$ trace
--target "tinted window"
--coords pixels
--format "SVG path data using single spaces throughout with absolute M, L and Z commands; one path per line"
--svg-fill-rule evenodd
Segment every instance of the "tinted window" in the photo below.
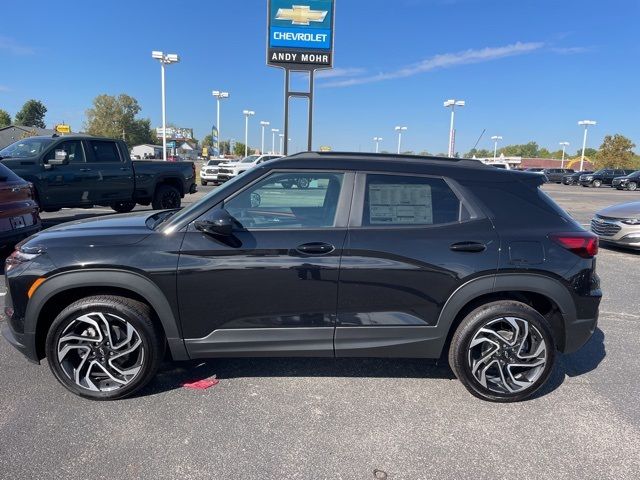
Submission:
M 0 164 L 0 182 L 14 182 L 20 180 L 20 177 L 19 177 L 15 174 L 8 168 L 2 164 Z
M 461 202 L 448 185 L 443 179 L 418 177 L 371 174 L 367 176 L 364 205 L 362 225 L 367 226 L 390 225 L 430 225 L 450 223 L 459 221 L 461 216 Z
M 260 181 L 225 203 L 225 209 L 246 229 L 316 228 L 333 227 L 343 178 L 343 173 L 320 173 L 306 172 L 304 173 L 275 173 Z
M 55 151 L 65 151 L 67 154 L 69 163 L 82 163 L 86 162 L 86 159 L 82 145 L 82 142 L 78 140 L 79 141 L 68 141 L 62 142 L 57 145 L 49 152 L 47 154 L 45 161 L 47 161 L 55 158 Z
M 121 162 L 117 146 L 115 142 L 103 141 L 89 141 L 90 145 L 93 152 L 93 161 L 98 162 Z

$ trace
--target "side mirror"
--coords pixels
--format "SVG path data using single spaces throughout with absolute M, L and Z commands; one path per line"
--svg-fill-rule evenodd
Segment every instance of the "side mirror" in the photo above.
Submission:
M 227 237 L 232 236 L 234 223 L 235 221 L 231 215 L 224 209 L 218 209 L 208 215 L 205 219 L 196 221 L 194 225 L 197 230 L 210 235 Z
M 68 158 L 68 154 L 66 151 L 62 150 L 56 150 L 55 152 L 55 156 L 54 158 L 49 160 L 48 163 L 50 165 L 67 165 L 69 162 Z

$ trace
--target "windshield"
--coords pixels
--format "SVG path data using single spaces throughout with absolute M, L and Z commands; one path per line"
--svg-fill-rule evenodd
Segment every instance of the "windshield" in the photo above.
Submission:
M 254 155 L 246 157 L 240 162 L 243 163 L 254 163 L 258 160 L 259 156 L 257 155 Z
M 22 158 L 35 156 L 39 154 L 51 144 L 54 140 L 50 138 L 33 137 L 20 140 L 0 150 L 0 157 L 5 158 Z

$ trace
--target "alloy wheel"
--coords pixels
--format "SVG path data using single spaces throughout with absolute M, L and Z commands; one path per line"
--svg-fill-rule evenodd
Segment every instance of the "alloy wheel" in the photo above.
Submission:
M 495 393 L 504 394 L 512 394 L 521 392 L 533 386 L 543 373 L 547 362 L 547 348 L 543 335 L 533 324 L 521 318 L 513 317 L 502 317 L 490 321 L 482 326 L 474 335 L 468 347 L 468 363 L 471 373 L 475 380 L 485 388 Z
M 635 182 L 629 182 L 627 188 L 631 191 L 635 191 L 637 188 L 637 183 Z
M 162 208 L 167 209 L 178 208 L 180 201 L 180 196 L 177 191 L 173 190 L 168 190 L 163 193 L 161 200 Z
M 58 363 L 65 375 L 79 387 L 86 390 L 106 392 L 119 389 L 133 381 L 141 370 L 145 359 L 145 350 L 140 334 L 129 322 L 118 316 L 109 313 L 91 312 L 72 320 L 62 332 L 56 344 L 57 358 Z

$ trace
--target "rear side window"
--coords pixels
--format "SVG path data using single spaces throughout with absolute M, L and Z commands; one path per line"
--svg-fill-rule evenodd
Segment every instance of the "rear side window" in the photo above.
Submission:
M 362 226 L 380 226 L 384 225 L 401 226 L 435 225 L 451 223 L 460 221 L 462 208 L 461 201 L 442 178 L 433 178 L 389 175 L 383 174 L 367 174 Z
M 92 150 L 93 156 L 93 161 L 97 162 L 106 163 L 112 163 L 121 162 L 121 161 L 116 143 L 107 141 L 90 141 L 89 143 Z

